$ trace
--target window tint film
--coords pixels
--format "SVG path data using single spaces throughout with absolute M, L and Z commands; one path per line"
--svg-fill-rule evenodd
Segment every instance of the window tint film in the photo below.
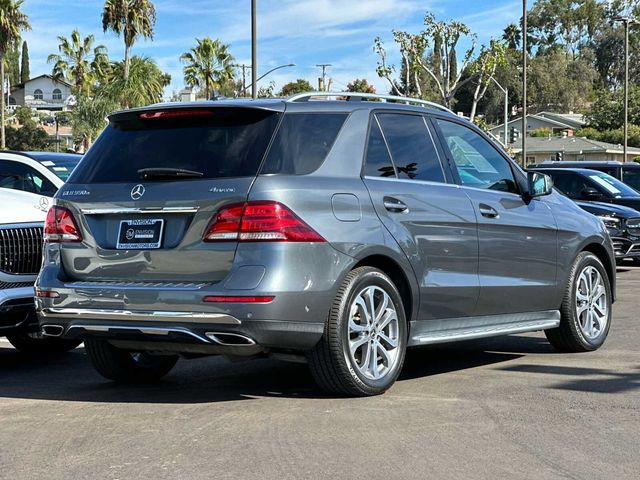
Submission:
M 444 182 L 445 178 L 438 154 L 428 129 L 422 116 L 402 114 L 385 114 L 377 115 L 389 147 L 399 178 L 406 178 L 427 181 Z
M 24 191 L 37 194 L 48 195 L 53 195 L 58 190 L 52 183 L 29 166 L 16 162 L 0 161 L 0 188 L 4 188 Z
M 365 176 L 378 177 L 395 177 L 396 175 L 390 156 L 377 120 L 373 117 L 371 124 L 367 150 L 367 155 L 365 163 Z
M 342 126 L 347 118 L 347 114 L 339 113 L 290 113 L 285 115 L 273 143 L 261 174 L 288 174 L 299 175 L 308 174 L 318 169 L 325 159 L 332 147 Z
M 623 179 L 624 183 L 628 185 L 637 191 L 640 191 L 640 169 L 623 169 Z
M 220 107 L 209 110 L 198 110 L 203 113 L 194 115 L 187 112 L 178 117 L 141 119 L 139 113 L 129 112 L 117 116 L 84 157 L 69 179 L 71 183 L 139 182 L 140 176 L 137 170 L 151 168 L 179 168 L 203 173 L 202 179 L 255 176 L 277 125 L 279 114 L 255 109 L 241 109 Z
M 472 187 L 515 193 L 518 191 L 512 171 L 506 159 L 486 140 L 473 130 L 459 124 L 442 120 L 436 120 L 450 151 L 460 177 L 462 185 Z
M 579 199 L 582 197 L 582 191 L 588 186 L 585 178 L 577 174 L 547 171 L 543 170 L 543 172 L 551 176 L 554 183 L 554 187 L 558 189 L 562 193 L 570 198 Z

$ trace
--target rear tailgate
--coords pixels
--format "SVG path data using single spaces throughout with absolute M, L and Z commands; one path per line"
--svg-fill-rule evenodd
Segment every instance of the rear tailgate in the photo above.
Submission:
M 58 205 L 69 208 L 73 214 L 83 237 L 82 243 L 61 243 L 61 264 L 69 279 L 79 281 L 100 281 L 215 282 L 224 278 L 231 268 L 236 248 L 236 241 L 212 243 L 203 242 L 202 237 L 215 212 L 224 204 L 245 201 L 281 115 L 271 110 L 247 108 L 212 107 L 171 109 L 165 118 L 159 110 L 117 114 L 56 197 Z M 145 178 L 142 169 L 158 169 L 162 173 Z M 165 173 L 177 169 L 189 171 L 192 177 Z

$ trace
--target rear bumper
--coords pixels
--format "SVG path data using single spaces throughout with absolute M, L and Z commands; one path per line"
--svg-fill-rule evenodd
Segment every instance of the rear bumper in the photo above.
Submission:
M 34 332 L 38 330 L 38 324 L 34 306 L 33 293 L 33 286 L 28 287 L 8 288 L 0 290 L 0 335 L 5 335 L 18 332 Z

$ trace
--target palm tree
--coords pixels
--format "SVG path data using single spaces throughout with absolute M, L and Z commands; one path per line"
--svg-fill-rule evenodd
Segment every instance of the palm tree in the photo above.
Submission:
M 133 56 L 130 63 L 130 73 L 128 78 L 124 79 L 125 62 L 114 62 L 108 81 L 100 89 L 100 94 L 116 102 L 124 108 L 137 107 L 160 102 L 162 99 L 165 87 L 169 85 L 171 81 L 170 75 L 163 73 L 152 59 L 147 57 Z
M 136 40 L 141 36 L 145 38 L 153 38 L 155 22 L 156 22 L 156 12 L 154 4 L 149 0 L 106 0 L 102 15 L 103 31 L 113 30 L 117 35 L 123 34 L 125 46 L 124 68 L 123 73 L 125 80 L 128 79 L 131 64 L 130 57 L 130 51 Z
M 60 54 L 53 54 L 48 57 L 48 63 L 55 62 L 52 73 L 55 79 L 68 79 L 74 86 L 74 93 L 79 96 L 84 95 L 89 95 L 94 84 L 104 78 L 109 68 L 107 50 L 105 46 L 99 45 L 93 48 L 95 39 L 92 34 L 82 39 L 78 30 L 74 30 L 69 38 L 58 36 Z
M 20 9 L 25 0 L 0 0 L 0 132 L 0 147 L 4 150 L 6 146 L 5 131 L 5 96 L 4 92 L 5 78 L 5 57 L 12 48 L 16 48 L 20 40 L 20 34 L 21 30 L 26 30 L 30 28 L 27 16 Z
M 183 69 L 184 73 L 184 79 L 187 85 L 194 87 L 204 88 L 206 98 L 209 99 L 211 93 L 214 88 L 218 88 L 226 82 L 233 79 L 235 72 L 233 64 L 235 60 L 233 56 L 229 53 L 229 46 L 222 43 L 219 39 L 213 40 L 208 37 L 201 39 L 196 39 L 198 45 L 182 55 L 179 59 L 186 64 Z

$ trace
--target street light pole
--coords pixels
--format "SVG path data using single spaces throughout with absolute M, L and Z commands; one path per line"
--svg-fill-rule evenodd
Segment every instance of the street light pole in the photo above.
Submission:
M 256 0 L 251 0 L 251 16 L 252 56 L 252 69 L 252 98 L 255 99 L 257 98 L 257 91 L 256 87 L 257 83 L 257 11 Z
M 504 141 L 505 149 L 508 145 L 508 101 L 509 103 L 508 96 L 508 89 L 504 88 L 493 76 L 489 78 L 496 84 L 496 86 L 505 94 L 504 107 Z
M 527 51 L 527 1 L 523 0 L 523 23 L 522 34 L 523 50 L 522 54 L 523 62 L 523 96 L 522 129 L 522 165 L 525 170 L 527 166 L 527 62 L 528 58 Z
M 623 162 L 627 162 L 628 142 L 628 114 L 629 92 L 629 33 L 631 25 L 640 23 L 635 19 L 628 16 L 621 16 L 614 18 L 614 21 L 624 22 L 625 26 L 625 69 L 624 92 L 624 139 Z
M 296 66 L 296 64 L 285 64 L 287 65 L 282 65 L 275 67 L 268 71 L 264 74 L 256 79 L 253 84 L 246 87 L 246 89 L 250 88 L 257 93 L 257 82 L 258 82 L 267 76 L 271 73 L 279 69 Z

